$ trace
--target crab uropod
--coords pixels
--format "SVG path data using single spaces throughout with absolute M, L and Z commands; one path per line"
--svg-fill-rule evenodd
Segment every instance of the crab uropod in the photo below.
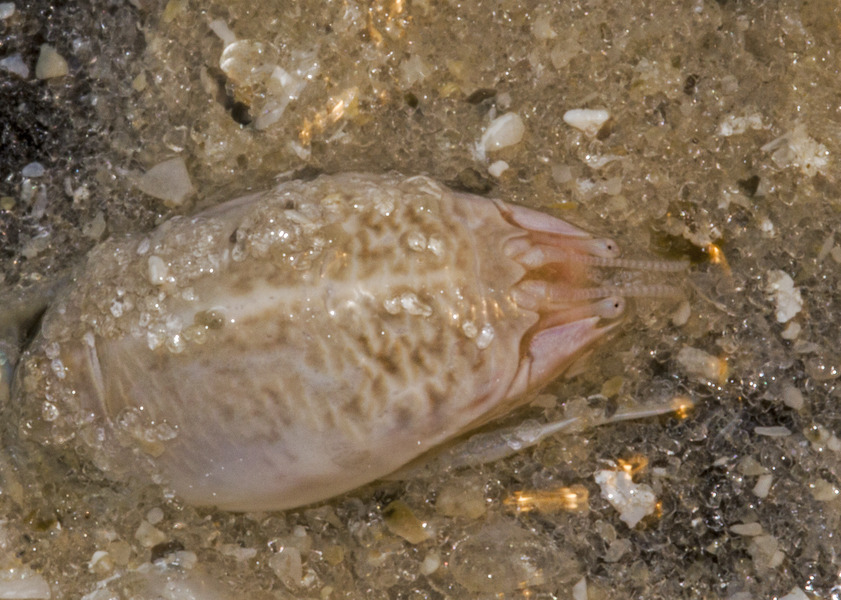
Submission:
M 233 200 L 189 218 L 174 218 L 148 234 L 113 238 L 93 250 L 43 316 L 40 329 L 19 361 L 10 398 L 2 409 L 7 436 L 42 451 L 84 460 L 113 478 L 150 478 L 171 488 L 186 502 L 234 510 L 279 510 L 322 500 L 382 477 L 443 442 L 510 411 L 576 361 L 615 324 L 624 302 L 614 289 L 591 285 L 589 273 L 594 266 L 646 266 L 617 259 L 614 245 L 540 212 L 451 190 L 427 178 L 351 173 L 283 183 L 269 191 Z

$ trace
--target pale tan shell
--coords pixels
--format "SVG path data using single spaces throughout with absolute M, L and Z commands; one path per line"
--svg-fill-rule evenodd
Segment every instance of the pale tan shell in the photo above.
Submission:
M 437 444 L 513 406 L 536 375 L 522 366 L 541 315 L 516 303 L 513 292 L 527 270 L 502 249 L 528 236 L 523 224 L 539 223 L 540 235 L 587 241 L 590 236 L 554 219 L 548 233 L 539 214 L 522 209 L 513 217 L 504 203 L 456 193 L 424 177 L 346 174 L 281 184 L 273 190 L 228 202 L 191 218 L 175 218 L 148 234 L 112 239 L 93 250 L 66 293 L 46 312 L 40 332 L 18 367 L 14 400 L 3 416 L 18 438 L 62 454 L 76 452 L 114 478 L 139 474 L 167 484 L 188 502 L 238 510 L 287 508 L 323 499 L 383 476 Z M 568 352 L 551 370 L 558 371 L 601 333 L 590 314 L 578 326 Z M 571 289 L 583 282 L 584 266 L 565 265 L 563 279 Z

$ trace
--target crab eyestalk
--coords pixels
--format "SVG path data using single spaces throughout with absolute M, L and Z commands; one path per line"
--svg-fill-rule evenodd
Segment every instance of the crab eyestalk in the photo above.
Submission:
M 680 289 L 664 284 L 640 284 L 625 286 L 591 285 L 593 270 L 611 268 L 651 272 L 676 272 L 686 269 L 686 262 L 620 259 L 618 246 L 613 240 L 596 238 L 564 222 L 522 207 L 505 205 L 501 210 L 505 218 L 524 229 L 526 235 L 509 240 L 503 248 L 504 254 L 524 267 L 525 274 L 510 293 L 513 301 L 524 310 L 535 312 L 540 318 L 524 339 L 520 369 L 509 391 L 509 396 L 524 394 L 540 387 L 569 367 L 572 362 L 617 325 L 626 308 L 625 297 L 681 297 Z

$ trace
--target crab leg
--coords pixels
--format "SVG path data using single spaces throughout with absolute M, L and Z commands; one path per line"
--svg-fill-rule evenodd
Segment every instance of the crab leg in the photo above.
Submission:
M 549 436 L 632 420 L 638 420 L 670 414 L 682 415 L 694 405 L 686 397 L 653 404 L 634 409 L 621 409 L 611 416 L 577 416 L 545 423 L 530 421 L 508 428 L 503 428 L 472 436 L 463 443 L 454 447 L 444 459 L 449 466 L 455 467 L 476 466 L 502 459 L 540 443 Z

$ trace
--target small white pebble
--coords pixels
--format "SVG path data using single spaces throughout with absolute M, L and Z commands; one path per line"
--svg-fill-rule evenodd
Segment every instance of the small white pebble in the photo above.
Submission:
M 769 237 L 773 237 L 775 234 L 775 227 L 773 222 L 769 218 L 765 218 L 760 221 L 760 230 Z
M 554 164 L 552 167 L 552 178 L 555 183 L 562 184 L 569 182 L 573 179 L 573 173 L 572 169 L 569 165 L 561 164 Z
M 0 69 L 1 69 L 19 76 L 24 79 L 28 79 L 30 72 L 29 67 L 24 62 L 19 52 L 0 59 Z
M 168 273 L 168 267 L 164 261 L 160 257 L 153 255 L 148 258 L 148 277 L 150 282 L 154 285 L 162 285 L 166 280 Z
M 761 115 L 757 114 L 738 117 L 734 115 L 727 115 L 723 121 L 719 125 L 717 133 L 722 136 L 727 137 L 743 133 L 749 129 L 760 130 L 763 126 Z
M 685 346 L 678 352 L 677 361 L 682 368 L 686 373 L 699 379 L 714 382 L 722 382 L 726 377 L 727 371 L 726 362 L 697 348 Z
M 770 437 L 786 437 L 791 435 L 791 431 L 787 428 L 782 426 L 773 426 L 769 427 L 755 427 L 753 432 L 759 435 Z
M 33 162 L 24 166 L 21 172 L 23 177 L 32 178 L 38 178 L 43 176 L 45 172 L 45 168 L 41 163 L 37 162 Z
M 738 535 L 747 536 L 758 536 L 763 533 L 763 529 L 761 523 L 740 523 L 730 527 L 730 531 Z
M 651 487 L 644 484 L 637 484 L 633 482 L 630 474 L 621 470 L 602 470 L 595 473 L 595 480 L 601 489 L 601 494 L 620 514 L 620 519 L 633 529 L 644 517 L 653 513 L 656 507 L 657 499 Z
M 67 61 L 57 52 L 55 48 L 48 44 L 41 44 L 40 51 L 35 70 L 35 76 L 39 79 L 48 79 L 60 77 L 67 75 L 69 71 Z
M 770 474 L 764 474 L 759 476 L 755 485 L 751 493 L 760 498 L 766 498 L 770 491 L 771 486 L 773 482 L 773 476 Z
M 687 301 L 682 301 L 671 317 L 673 324 L 677 326 L 682 326 L 687 323 L 691 314 L 691 304 Z
M 567 111 L 563 116 L 563 120 L 569 125 L 583 132 L 590 137 L 594 137 L 611 116 L 607 110 L 599 109 L 573 109 Z
M 802 393 L 796 386 L 787 383 L 783 388 L 781 395 L 781 399 L 786 406 L 798 411 L 802 409 L 804 405 L 804 398 Z
M 236 36 L 222 19 L 215 19 L 209 25 L 210 29 L 220 38 L 226 48 L 230 44 L 236 41 Z
M 421 564 L 420 570 L 421 574 L 427 576 L 437 571 L 441 564 L 441 559 L 439 554 L 433 551 L 427 554 Z
M 782 338 L 790 341 L 796 339 L 801 334 L 802 328 L 798 322 L 794 321 L 790 321 L 786 327 L 781 333 Z
M 149 238 L 144 238 L 139 244 L 136 251 L 137 255 L 143 255 L 147 253 L 150 248 L 151 244 Z
M 4 2 L 0 4 L 0 20 L 4 20 L 10 17 L 14 14 L 15 10 L 15 4 L 12 2 Z
M 505 171 L 509 169 L 508 163 L 502 160 L 498 160 L 493 163 L 488 167 L 488 171 L 490 175 L 498 179 Z
M 135 533 L 135 538 L 139 541 L 141 545 L 147 548 L 150 548 L 166 541 L 166 536 L 163 532 L 156 528 L 144 519 L 139 526 Z
M 766 292 L 771 300 L 775 301 L 776 307 L 776 320 L 781 323 L 786 323 L 802 310 L 803 303 L 800 290 L 794 286 L 793 279 L 787 274 L 780 270 L 773 270 L 768 273 L 768 282 L 766 286 Z
M 180 156 L 161 162 L 150 169 L 138 180 L 138 186 L 142 192 L 161 200 L 166 204 L 172 206 L 180 206 L 194 191 L 184 160 Z
M 155 525 L 159 523 L 163 520 L 164 516 L 162 509 L 158 507 L 154 507 L 148 511 L 146 515 L 146 519 L 150 524 Z
M 493 120 L 488 126 L 483 134 L 479 143 L 479 152 L 482 157 L 486 152 L 495 151 L 517 144 L 522 140 L 525 132 L 525 126 L 520 116 L 513 112 L 508 112 Z

